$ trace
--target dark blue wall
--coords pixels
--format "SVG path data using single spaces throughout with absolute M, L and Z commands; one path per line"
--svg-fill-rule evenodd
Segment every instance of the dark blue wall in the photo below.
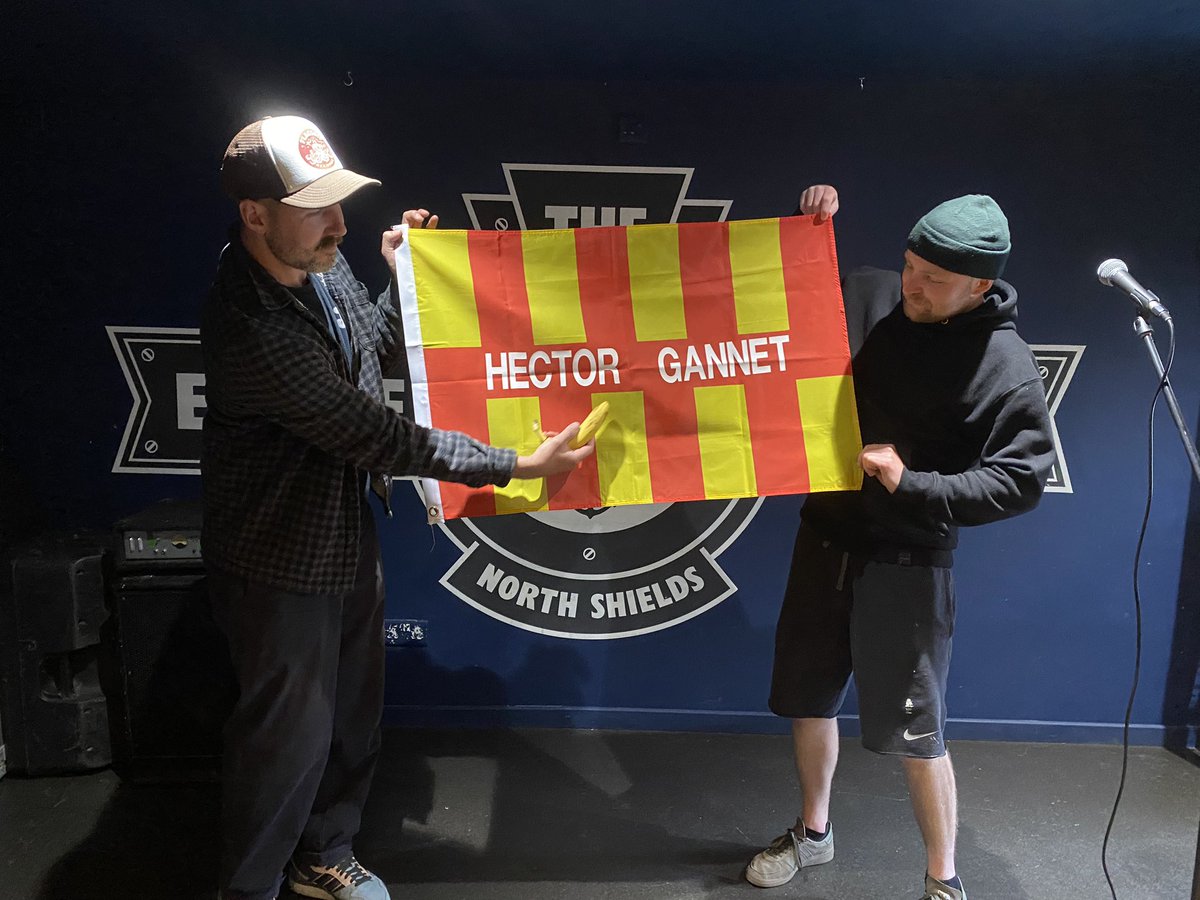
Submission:
M 407 206 L 438 210 L 447 225 L 468 225 L 461 192 L 502 192 L 502 162 L 695 166 L 691 197 L 732 199 L 731 218 L 787 214 L 808 182 L 833 182 L 844 198 L 837 224 L 841 264 L 896 265 L 910 223 L 934 203 L 967 190 L 992 193 L 1011 219 L 1015 250 L 1007 275 L 1022 294 L 1020 329 L 1029 343 L 1088 346 L 1056 419 L 1075 493 L 1050 495 L 1026 518 L 964 533 L 957 574 L 961 601 L 950 704 L 956 735 L 1111 740 L 1123 715 L 1133 659 L 1132 558 L 1146 491 L 1146 418 L 1155 383 L 1125 300 L 1093 278 L 1098 261 L 1118 255 L 1170 305 L 1179 326 L 1174 382 L 1193 431 L 1200 402 L 1200 222 L 1196 148 L 1200 140 L 1200 77 L 1180 61 L 1196 39 L 1186 28 L 1154 65 L 1139 67 L 1112 42 L 1055 55 L 1052 33 L 1036 52 L 1004 29 L 1000 44 L 979 39 L 967 53 L 955 32 L 931 51 L 904 30 L 898 53 L 878 27 L 855 33 L 845 52 L 804 47 L 805 21 L 780 17 L 760 55 L 747 35 L 694 30 L 657 19 L 659 43 L 556 25 L 551 44 L 540 45 L 535 20 L 515 29 L 473 4 L 455 4 L 460 16 L 423 18 L 402 3 L 330 22 L 305 5 L 257 7 L 253 22 L 231 4 L 223 17 L 161 3 L 152 7 L 24 11 L 12 88 L 18 134 L 7 169 L 12 197 L 7 245 L 10 322 L 3 360 L 3 537 L 37 529 L 103 526 L 162 497 L 197 495 L 196 477 L 113 474 L 110 470 L 131 404 L 105 325 L 194 326 L 232 211 L 215 184 L 220 155 L 236 128 L 264 113 L 301 113 L 320 123 L 346 163 L 385 182 L 348 203 L 347 255 L 364 281 L 383 286 L 377 232 Z M 572 641 L 529 634 L 480 614 L 440 588 L 437 581 L 458 555 L 445 534 L 428 530 L 415 495 L 403 490 L 396 520 L 382 524 L 391 616 L 429 620 L 429 647 L 397 650 L 390 657 L 388 700 L 396 720 L 561 723 L 623 727 L 774 728 L 765 706 L 774 622 L 800 499 L 771 498 L 720 561 L 739 591 L 710 612 L 663 632 L 615 641 Z M 1173 428 L 1160 408 L 1156 435 L 1156 492 L 1141 576 L 1145 636 L 1135 739 L 1155 740 L 1195 719 L 1200 506 Z M 642 145 L 617 142 L 616 119 L 636 115 L 648 134 Z

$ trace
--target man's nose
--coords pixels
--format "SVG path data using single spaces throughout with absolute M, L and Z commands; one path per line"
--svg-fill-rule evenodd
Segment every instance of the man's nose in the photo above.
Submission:
M 339 237 L 344 236 L 347 232 L 343 213 L 340 204 L 335 204 L 327 209 L 326 216 L 326 230 L 331 233 Z

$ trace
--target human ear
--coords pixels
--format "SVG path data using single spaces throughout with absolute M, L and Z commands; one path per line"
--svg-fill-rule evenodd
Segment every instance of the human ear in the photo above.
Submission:
M 265 205 L 256 200 L 244 199 L 239 202 L 239 214 L 242 224 L 248 229 L 256 233 L 261 234 L 267 230 L 268 216 Z

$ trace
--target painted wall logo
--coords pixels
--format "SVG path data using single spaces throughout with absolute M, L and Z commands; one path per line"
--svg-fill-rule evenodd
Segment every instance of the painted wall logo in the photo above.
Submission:
M 750 499 L 544 512 L 450 521 L 441 525 L 463 553 L 442 578 L 442 584 L 466 602 L 489 615 L 529 631 L 569 638 L 610 639 L 654 632 L 702 614 L 735 592 L 736 587 L 716 560 L 752 520 L 763 501 Z M 724 221 L 733 201 L 688 199 L 693 168 L 503 164 L 508 193 L 462 195 L 475 229 L 542 229 L 659 223 Z
M 1086 345 L 1031 345 L 1046 392 L 1051 421 L 1055 453 L 1055 459 L 1046 487 L 1047 492 L 1074 493 L 1054 417 L 1077 368 Z
M 462 194 L 473 228 L 491 230 L 560 228 L 659 223 L 725 221 L 732 200 L 699 200 L 686 197 L 694 169 L 690 168 L 504 164 L 502 168 L 509 189 L 507 194 Z
M 205 409 L 203 363 L 198 328 L 151 328 L 108 326 L 107 331 L 133 397 L 133 405 L 112 472 L 199 474 L 200 442 L 203 413 Z
M 114 473 L 171 474 L 199 475 L 203 417 L 207 409 L 206 387 L 199 329 L 113 326 L 107 326 L 107 331 L 133 399 L 133 404 L 112 469 Z M 399 412 L 404 413 L 405 379 L 383 379 L 385 402 Z

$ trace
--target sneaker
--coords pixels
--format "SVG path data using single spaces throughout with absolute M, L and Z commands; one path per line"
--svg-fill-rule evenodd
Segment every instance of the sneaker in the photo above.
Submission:
M 299 865 L 293 860 L 287 865 L 287 877 L 290 888 L 294 893 L 323 900 L 390 900 L 390 895 L 384 882 L 360 864 L 351 854 L 339 862 L 329 866 L 303 864 Z
M 779 886 L 791 880 L 799 869 L 829 862 L 834 858 L 833 834 L 831 824 L 825 837 L 818 841 L 808 838 L 800 822 L 796 828 L 790 828 L 766 849 L 755 856 L 746 867 L 745 877 L 753 885 L 764 888 Z
M 951 887 L 927 874 L 925 878 L 925 893 L 920 900 L 966 900 L 966 894 L 965 889 Z

